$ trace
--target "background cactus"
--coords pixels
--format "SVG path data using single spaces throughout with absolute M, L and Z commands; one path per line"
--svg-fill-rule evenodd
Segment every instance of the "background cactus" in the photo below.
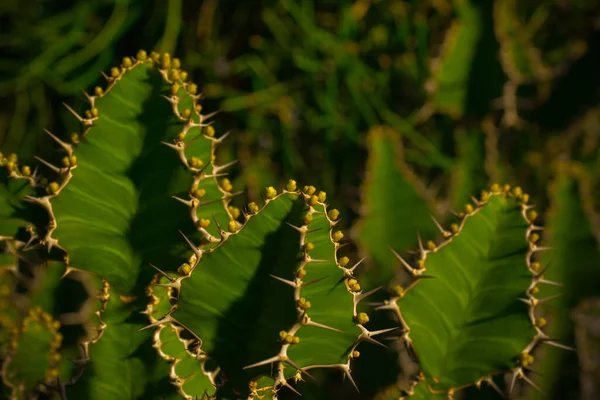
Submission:
M 389 246 L 411 263 L 407 250 L 419 251 L 418 239 L 444 240 L 430 214 L 449 232 L 454 221 L 450 211 L 458 211 L 491 182 L 508 182 L 526 189 L 539 214 L 535 225 L 547 226 L 538 242 L 555 249 L 540 254 L 545 278 L 565 286 L 540 285 L 539 299 L 564 294 L 535 308 L 547 322 L 544 332 L 578 352 L 538 345 L 531 355 L 538 375 L 526 375 L 543 393 L 517 379 L 511 398 L 591 398 L 594 394 L 587 354 L 592 354 L 593 301 L 598 239 L 598 82 L 596 70 L 598 51 L 598 3 L 592 0 L 525 2 L 495 0 L 485 5 L 469 1 L 435 2 L 372 1 L 324 2 L 275 0 L 234 6 L 212 0 L 159 2 L 151 7 L 134 0 L 74 3 L 69 9 L 34 1 L 26 7 L 10 1 L 0 8 L 3 21 L 0 102 L 0 223 L 2 324 L 19 333 L 25 319 L 38 307 L 60 325 L 59 383 L 49 373 L 47 384 L 70 397 L 180 398 L 173 380 L 187 392 L 220 393 L 208 382 L 224 383 L 218 360 L 197 356 L 197 338 L 165 320 L 179 295 L 176 289 L 153 284 L 171 284 L 148 263 L 185 284 L 185 275 L 198 261 L 178 230 L 204 252 L 217 247 L 224 233 L 240 230 L 251 202 L 262 208 L 268 185 L 279 190 L 290 177 L 316 185 L 340 211 L 335 223 L 345 234 L 337 258 L 359 278 L 347 284 L 366 293 L 380 286 L 393 287 L 405 274 Z M 361 346 L 350 364 L 359 393 L 341 377 L 341 368 L 308 369 L 315 379 L 289 383 L 309 399 L 399 397 L 415 383 L 421 368 L 427 379 L 414 386 L 413 398 L 429 396 L 427 366 L 415 364 L 404 349 L 401 327 L 375 338 L 382 346 Z M 188 76 L 181 70 L 162 77 L 151 67 L 145 72 L 122 59 L 113 89 L 97 71 L 102 68 L 110 79 L 116 54 L 135 54 L 140 46 L 180 54 Z M 177 156 L 178 138 L 189 123 L 201 123 L 187 89 L 192 77 L 203 96 L 202 109 L 222 111 L 211 127 L 191 125 L 184 139 L 185 160 Z M 378 290 L 355 311 L 368 313 L 370 332 L 399 327 L 392 314 L 370 309 L 390 298 L 387 290 Z M 269 372 L 257 381 L 257 394 L 270 396 L 274 374 L 264 366 L 233 374 L 238 383 L 219 388 L 221 395 L 239 390 L 249 373 Z M 120 227 L 103 233 L 101 243 L 119 244 L 114 254 L 79 239 L 95 225 Z M 454 398 L 495 398 L 496 390 L 484 384 L 456 391 Z M 36 343 L 48 333 L 41 331 L 34 337 L 12 333 L 2 336 L 3 359 L 10 356 L 9 336 Z M 113 154 L 130 169 L 93 168 L 91 159 L 111 160 Z M 13 362 L 12 381 L 32 382 L 25 364 Z M 88 128 L 62 102 L 94 125 L 77 146 L 71 140 L 72 133 L 84 134 Z M 159 228 L 148 217 L 157 211 L 175 218 Z M 161 162 L 168 166 L 147 185 L 144 177 Z M 88 100 L 79 107 L 78 90 L 97 86 Z M 493 382 L 507 393 L 512 381 L 497 375 Z M 174 95 L 181 101 L 176 110 L 157 94 Z M 133 110 L 127 99 L 142 102 L 152 115 Z M 121 269 L 103 265 L 104 257 L 121 258 Z M 51 135 L 42 134 L 44 127 L 73 150 L 74 159 Z M 413 287 L 415 296 L 436 280 L 432 278 Z M 57 208 L 50 214 L 36 204 L 44 199 Z M 108 382 L 121 382 L 122 391 L 106 392 Z M 131 136 L 121 127 L 113 128 L 115 122 L 135 127 Z M 149 240 L 143 230 L 126 228 L 157 227 Z M 243 295 L 237 304 L 250 306 L 251 300 Z M 43 248 L 30 238 L 48 238 Z M 269 277 L 282 291 L 293 289 Z M 286 387 L 277 396 L 296 397 Z M 71 267 L 63 279 L 65 254 Z M 49 215 L 60 223 L 47 229 Z M 32 156 L 60 168 L 58 173 Z M 61 189 L 69 170 L 73 179 Z M 47 386 L 35 386 L 37 391 L 52 392 Z M 106 369 L 115 359 L 121 368 Z M 142 327 L 161 321 L 158 325 L 139 332 Z M 122 371 L 140 373 L 137 380 Z M 112 137 L 112 144 L 94 141 Z M 120 206 L 109 207 L 115 195 Z M 221 132 L 234 131 L 226 141 Z M 244 194 L 233 197 L 233 186 Z M 152 145 L 164 141 L 176 147 Z M 77 346 L 87 342 L 87 352 Z

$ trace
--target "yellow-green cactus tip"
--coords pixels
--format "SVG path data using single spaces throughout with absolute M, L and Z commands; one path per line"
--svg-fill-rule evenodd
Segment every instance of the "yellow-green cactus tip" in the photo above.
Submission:
M 259 206 L 254 202 L 252 202 L 248 204 L 248 211 L 253 214 L 257 213 L 259 210 Z
M 527 217 L 529 220 L 531 222 L 536 221 L 534 220 L 538 217 L 538 213 L 534 210 L 529 210 L 528 214 L 527 212 Z
M 292 192 L 293 192 L 297 190 L 297 182 L 294 180 L 290 179 L 287 184 L 286 186 L 286 190 Z
M 232 189 L 233 188 L 231 182 L 228 178 L 223 178 L 220 183 L 221 188 L 225 191 L 229 193 Z
M 357 314 L 355 318 L 357 323 L 361 325 L 363 325 L 369 322 L 369 318 L 367 314 L 363 312 L 361 312 Z
M 56 182 L 52 182 L 50 183 L 49 183 L 46 189 L 49 194 L 55 194 L 59 191 L 60 187 L 60 185 Z
M 191 272 L 192 267 L 188 263 L 184 263 L 179 266 L 178 271 L 181 275 L 189 275 Z
M 215 135 L 215 131 L 214 127 L 209 125 L 204 128 L 204 134 L 209 137 L 214 137 Z M 199 104 L 196 106 L 200 106 L 200 108 L 201 110 L 201 106 Z M 200 112 L 200 110 L 199 110 L 196 111 Z
M 133 62 L 131 58 L 129 57 L 124 57 L 122 60 L 122 66 L 125 68 L 131 68 L 133 64 Z
M 303 191 L 308 195 L 312 195 L 316 192 L 316 188 L 313 186 L 304 186 Z
M 241 212 L 239 208 L 233 206 L 229 206 L 228 209 L 228 210 L 231 215 L 233 219 L 237 219 L 241 214 Z
M 332 241 L 335 242 L 339 242 L 344 236 L 343 232 L 339 231 L 336 231 L 332 236 Z
M 228 228 L 229 232 L 233 233 L 237 232 L 238 228 L 238 225 L 236 221 L 232 220 L 231 219 L 228 223 Z
M 277 191 L 274 187 L 270 186 L 266 188 L 266 192 L 265 192 L 267 200 L 268 199 L 272 199 L 276 197 L 277 195 Z
M 335 221 L 338 219 L 339 215 L 339 211 L 337 209 L 333 209 L 328 212 L 328 218 L 329 216 L 330 220 Z
M 147 60 L 148 56 L 146 51 L 144 50 L 139 50 L 136 55 L 136 59 L 143 62 Z
M 320 191 L 317 196 L 319 202 L 324 203 L 326 200 L 326 192 L 322 191 Z
M 198 158 L 199 157 L 193 156 L 189 158 L 188 163 L 190 166 L 191 167 L 197 169 L 201 168 L 203 164 L 203 161 Z

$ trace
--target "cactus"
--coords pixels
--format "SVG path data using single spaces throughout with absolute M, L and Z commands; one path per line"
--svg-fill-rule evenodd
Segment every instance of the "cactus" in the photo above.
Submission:
M 358 345 L 363 342 L 377 342 L 374 337 L 388 330 L 370 332 L 365 326 L 370 319 L 358 303 L 372 292 L 365 292 L 352 272 L 356 266 L 337 254 L 344 236 L 336 226 L 340 213 L 326 204 L 326 193 L 307 185 L 302 191 L 292 179 L 281 192 L 268 186 L 263 206 L 251 202 L 243 212 L 230 205 L 232 186 L 224 172 L 228 165 L 215 164 L 215 149 L 224 137 L 218 138 L 202 112 L 196 85 L 189 82 L 176 57 L 140 51 L 135 58 L 126 58 L 106 76 L 108 87 L 96 87 L 93 95 L 86 95 L 90 107 L 81 115 L 67 105 L 83 129 L 66 140 L 47 132 L 58 145 L 60 165 L 40 158 L 44 179 L 7 158 L 2 163 L 11 175 L 9 185 L 26 180 L 34 187 L 26 193 L 17 192 L 7 200 L 20 206 L 19 199 L 46 213 L 46 225 L 27 212 L 24 220 L 14 220 L 12 208 L 2 221 L 2 228 L 35 225 L 29 245 L 64 264 L 64 276 L 77 272 L 96 283 L 97 300 L 85 324 L 92 333 L 81 339 L 82 357 L 75 361 L 75 371 L 52 365 L 54 383 L 39 374 L 27 374 L 27 390 L 41 390 L 36 384 L 79 398 L 139 398 L 158 393 L 174 395 L 160 383 L 171 380 L 183 398 L 255 398 L 267 393 L 274 398 L 283 386 L 294 389 L 292 383 L 310 376 L 311 368 L 336 369 L 352 383 L 351 360 L 359 356 Z M 14 360 L 5 362 L 7 383 L 19 371 Z M 45 353 L 52 358 L 61 343 L 45 340 L 52 345 Z M 35 358 L 17 351 L 11 360 Z M 149 360 L 151 345 L 156 351 Z

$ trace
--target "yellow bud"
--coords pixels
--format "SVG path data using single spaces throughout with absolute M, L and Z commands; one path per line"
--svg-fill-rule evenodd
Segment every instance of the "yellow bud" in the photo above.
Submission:
M 425 269 L 425 260 L 421 259 L 420 258 L 417 262 L 417 265 L 418 269 Z
M 147 52 L 144 50 L 139 50 L 136 55 L 136 59 L 143 62 L 144 61 L 146 61 L 148 57 Z
M 529 291 L 531 295 L 535 295 L 538 294 L 539 290 L 540 289 L 536 286 L 534 286 L 534 287 L 529 290 L 531 291 Z
M 355 319 L 358 324 L 363 325 L 369 322 L 369 318 L 367 314 L 363 312 L 361 312 L 356 315 Z
M 506 193 L 510 192 L 511 188 L 512 187 L 508 184 L 505 184 L 503 187 L 503 191 Z
M 267 199 L 272 199 L 277 196 L 277 192 L 275 188 L 271 186 L 270 186 L 266 188 L 266 195 Z
M 350 289 L 355 292 L 359 292 L 361 290 L 361 286 L 357 283 L 356 283 L 352 285 L 350 285 Z
M 464 209 L 465 213 L 469 214 L 473 212 L 474 210 L 472 205 L 470 204 L 466 204 L 464 207 Z
M 521 198 L 521 201 L 523 204 L 527 204 L 529 202 L 529 198 L 530 198 L 529 194 L 523 194 Z
M 160 54 L 158 52 L 154 51 L 152 51 L 150 55 L 151 58 L 153 62 L 158 63 L 160 60 Z
M 178 78 L 179 80 L 179 72 L 175 69 L 171 69 L 168 74 L 168 77 L 170 81 L 176 81 Z
M 200 113 L 202 110 L 202 105 L 200 104 L 196 104 L 194 107 L 197 112 Z M 207 132 L 205 133 L 206 135 L 211 137 L 214 136 L 214 128 L 212 128 L 212 136 Z M 206 132 L 210 126 L 207 126 L 205 129 Z
M 352 352 L 352 358 L 358 358 L 360 356 L 360 352 L 356 350 Z
M 336 221 L 338 219 L 339 215 L 339 211 L 337 209 L 333 209 L 328 212 L 328 216 L 332 221 Z
M 298 344 L 300 342 L 300 338 L 296 336 L 294 336 L 292 342 L 292 344 Z
M 120 71 L 119 68 L 115 67 L 112 67 L 110 71 L 110 75 L 112 78 L 116 78 L 120 75 Z
M 128 68 L 132 67 L 133 63 L 132 59 L 129 57 L 124 57 L 122 60 L 122 65 L 124 68 Z
M 53 182 L 49 184 L 46 189 L 49 194 L 55 194 L 59 191 L 60 187 L 60 186 L 57 182 Z
M 535 321 L 535 325 L 539 328 L 540 328 L 544 327 L 547 323 L 547 321 L 542 317 L 537 317 Z
M 532 233 L 529 238 L 530 242 L 535 243 L 538 241 L 539 241 L 540 237 L 539 234 L 535 233 Z
M 349 278 L 351 279 L 348 279 L 348 285 L 350 286 L 355 284 L 359 282 L 355 279 L 353 278 Z
M 209 219 L 201 218 L 199 221 L 199 226 L 204 229 L 207 229 L 211 222 Z
M 305 251 L 310 251 L 314 249 L 314 244 L 310 242 L 308 242 L 304 244 L 304 247 Z
M 500 186 L 496 183 L 495 183 L 490 186 L 490 191 L 496 193 L 498 193 L 500 190 Z
M 313 195 L 315 193 L 316 189 L 314 186 L 305 186 L 303 190 L 307 195 Z
M 63 157 L 61 162 L 64 167 L 68 167 L 70 166 L 70 162 L 69 157 L 65 156 L 66 157 Z
M 99 86 L 96 86 L 94 90 L 94 94 L 97 96 L 102 96 L 104 93 L 103 88 Z
M 94 108 L 91 109 L 90 112 L 93 117 L 97 118 L 99 114 L 98 109 L 94 107 Z
M 194 95 L 197 93 L 198 88 L 196 84 L 192 83 L 188 85 L 187 86 L 187 90 L 189 94 Z
M 436 249 L 436 243 L 430 240 L 426 242 L 426 245 L 427 249 L 432 251 Z
M 286 186 L 286 190 L 292 192 L 293 192 L 297 190 L 297 182 L 294 180 L 292 180 L 290 179 L 287 184 Z
M 169 68 L 171 64 L 171 60 L 167 58 L 163 58 L 160 64 L 162 69 L 167 69 Z
M 480 196 L 480 200 L 484 202 L 488 200 L 490 195 L 490 193 L 488 191 L 482 190 Z
M 185 71 L 181 71 L 179 75 L 181 80 L 184 82 L 188 79 L 188 73 Z
M 210 126 L 208 126 L 204 128 L 204 132 L 206 136 L 210 137 L 214 137 L 215 135 L 215 131 L 214 127 Z M 197 111 L 200 112 L 200 110 Z
M 178 69 L 181 68 L 181 63 L 179 58 L 173 58 L 172 61 L 172 68 Z
M 31 174 L 31 170 L 29 166 L 26 165 L 22 167 L 21 170 L 22 175 L 26 176 L 30 176 Z
M 190 166 L 191 167 L 197 169 L 201 168 L 203 164 L 202 160 L 195 156 L 193 156 L 189 158 L 188 163 Z
M 231 214 L 232 218 L 237 219 L 240 215 L 241 213 L 239 208 L 233 206 L 229 206 L 228 209 L 229 213 Z
M 183 275 L 189 275 L 191 272 L 191 266 L 187 263 L 182 263 L 178 269 L 178 272 Z
M 237 232 L 238 228 L 238 225 L 236 221 L 231 220 L 228 224 L 228 228 L 229 232 L 233 233 Z
M 326 200 L 326 192 L 322 191 L 321 190 L 318 194 L 318 198 L 319 202 L 324 203 Z
M 392 289 L 392 293 L 396 296 L 400 297 L 404 294 L 404 290 L 402 286 L 398 285 L 395 285 Z
M 301 279 L 305 276 L 306 276 L 306 272 L 307 273 L 305 269 L 303 268 L 302 268 L 297 272 L 297 276 L 300 280 Z
M 279 336 L 281 340 L 286 339 L 284 338 L 288 336 L 288 335 L 286 331 L 283 330 L 279 332 Z
M 512 194 L 518 197 L 519 195 L 520 197 L 523 193 L 522 188 L 518 186 L 516 186 L 512 188 Z
M 530 266 L 531 270 L 535 272 L 539 271 L 541 267 L 540 262 L 536 262 L 538 261 L 534 262 L 531 262 Z
M 535 210 L 530 210 L 527 214 L 527 218 L 532 222 L 537 218 L 538 214 Z
M 315 206 L 318 202 L 318 197 L 314 195 L 312 195 L 309 200 L 308 202 L 310 206 Z
M 7 156 L 7 160 L 10 162 L 12 162 L 17 163 L 18 159 L 18 158 L 17 154 L 13 153 L 12 153 Z
M 180 113 L 181 117 L 185 119 L 189 119 L 191 115 L 191 110 L 188 108 L 184 108 Z
M 313 220 L 312 213 L 308 213 L 304 216 L 303 220 L 305 224 L 308 224 Z
M 340 231 L 335 231 L 337 232 L 333 233 L 332 238 L 333 242 L 339 242 L 344 236 L 342 232 Z
M 231 182 L 228 178 L 225 178 L 221 180 L 221 187 L 224 191 L 229 192 L 233 189 Z
M 344 256 L 345 257 L 341 257 L 338 261 L 338 263 L 341 267 L 345 267 L 349 262 L 350 261 L 348 257 Z
M 175 83 L 171 87 L 171 94 L 174 96 L 178 94 L 180 87 L 179 85 Z
M 177 141 L 183 141 L 185 139 L 186 135 L 186 133 L 182 132 L 181 132 L 177 135 L 176 140 Z
M 294 337 L 292 335 L 288 335 L 284 338 L 284 342 L 288 344 L 291 344 L 293 341 Z
M 456 234 L 457 232 L 458 234 L 459 229 L 459 225 L 455 223 L 454 223 L 450 225 L 451 232 Z
M 206 194 L 206 190 L 204 189 L 197 189 L 192 192 L 192 196 L 197 199 L 202 199 Z
M 252 202 L 248 204 L 248 209 L 249 213 L 255 214 L 256 213 L 259 211 L 259 207 L 258 206 L 255 202 Z
M 73 144 L 79 144 L 80 142 L 80 135 L 77 133 L 72 133 L 70 138 Z
M 16 163 L 12 161 L 8 161 L 5 165 L 8 171 L 10 172 L 14 171 L 16 167 Z

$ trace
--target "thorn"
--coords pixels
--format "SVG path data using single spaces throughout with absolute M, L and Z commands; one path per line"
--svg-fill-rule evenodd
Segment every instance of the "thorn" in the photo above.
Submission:
M 138 328 L 138 332 L 154 327 L 159 326 L 165 323 L 166 322 L 163 317 L 163 319 L 157 321 L 139 329 Z
M 405 268 L 411 275 L 415 275 L 416 270 L 397 253 L 394 249 L 390 247 L 390 249 L 394 254 L 397 258 L 397 259 L 401 261 L 402 264 Z
M 333 331 L 346 334 L 347 333 L 343 331 L 336 328 L 332 327 L 319 323 L 312 321 L 314 320 L 308 319 L 309 320 L 305 323 L 303 324 L 306 326 L 311 326 L 324 329 Z
M 369 332 L 370 336 L 375 336 L 389 332 L 399 329 L 401 328 L 399 327 L 395 327 L 393 328 L 388 328 L 375 331 L 371 331 Z
M 288 383 L 290 382 L 286 382 L 288 381 L 284 379 L 279 382 L 281 385 L 286 387 L 292 391 L 299 396 L 302 396 L 300 392 L 299 392 Z
M 538 392 L 542 393 L 541 389 L 530 379 L 524 374 L 522 374 L 521 377 L 524 380 L 529 384 L 535 388 Z
M 487 384 L 493 388 L 502 398 L 506 398 L 505 394 L 503 392 L 497 385 L 490 376 L 488 378 L 484 380 Z
M 59 174 L 61 170 L 57 167 L 48 162 L 37 156 L 34 156 L 36 159 L 48 167 L 55 172 Z
M 297 370 L 309 377 L 313 380 L 316 381 L 316 378 L 305 370 L 297 365 L 291 360 L 288 358 L 287 357 L 284 361 Z
M 365 257 L 364 257 L 357 262 L 349 269 L 348 269 L 352 274 L 356 268 L 357 267 L 367 258 Z
M 85 90 L 82 90 L 82 92 L 86 98 L 89 103 L 91 104 L 92 102 L 93 97 L 88 94 Z
M 176 196 L 172 196 L 172 198 L 180 202 L 189 207 L 193 207 L 193 201 L 191 200 L 182 199 L 182 198 Z
M 360 394 L 360 391 L 355 381 L 354 380 L 348 367 L 347 367 L 343 369 L 344 373 L 344 377 L 347 377 L 357 392 L 358 393 Z
M 150 263 L 151 266 L 161 274 L 172 282 L 176 281 L 176 279 L 170 276 L 165 272 L 160 269 L 154 265 Z
M 61 140 L 56 136 L 46 129 L 44 129 L 45 133 L 46 133 L 62 147 L 70 153 L 72 150 L 72 149 L 71 145 L 66 143 Z
M 85 121 L 82 117 L 77 114 L 68 104 L 63 102 L 63 104 L 78 120 L 82 123 L 86 122 Z
M 198 207 L 204 206 L 219 202 L 221 202 L 224 200 L 221 198 L 218 199 L 210 200 L 209 201 L 201 202 L 198 204 Z
M 177 151 L 179 151 L 181 149 L 180 145 L 178 145 L 163 141 L 161 141 L 161 145 L 162 144 Z
M 533 252 L 537 252 L 546 251 L 555 250 L 555 248 L 554 247 L 544 246 L 536 246 L 533 251 Z
M 111 82 L 111 78 L 103 71 L 100 71 L 100 72 L 105 79 L 109 82 Z
M 378 287 L 377 287 L 365 293 L 361 293 L 360 295 L 357 295 L 359 301 L 382 289 L 384 286 L 383 285 Z
M 276 279 L 294 288 L 298 287 L 297 286 L 297 284 L 295 282 L 279 277 L 272 274 L 270 274 L 271 277 Z
M 547 280 L 545 279 L 540 279 L 536 282 L 560 287 L 564 287 L 565 286 L 561 283 L 556 282 Z
M 548 338 L 546 339 L 542 339 L 542 342 L 549 345 L 566 350 L 575 352 L 576 350 L 575 348 L 565 345 L 556 342 L 557 339 Z
M 297 231 L 301 233 L 303 232 L 305 228 L 303 227 L 298 227 L 294 225 L 289 223 L 290 222 L 286 222 L 287 226 L 288 225 Z
M 214 221 L 219 231 L 220 238 L 223 239 L 225 233 L 217 220 L 215 215 L 212 215 Z
M 323 278 L 319 278 L 306 282 L 302 282 L 302 287 L 305 287 L 319 282 L 327 278 L 328 277 L 321 277 Z
M 217 139 L 216 138 L 217 143 L 219 143 L 226 139 L 231 133 L 231 131 L 228 131 L 225 133 Z
M 430 214 L 430 217 L 435 224 L 438 229 L 442 234 L 445 237 L 451 236 L 451 234 L 450 232 L 445 230 L 444 228 L 440 223 L 434 216 L 435 215 Z M 419 244 L 420 249 L 422 249 L 422 245 L 420 237 L 419 238 Z
M 192 241 L 182 232 L 184 231 L 179 230 L 179 232 L 183 237 L 187 243 L 191 248 L 194 252 L 199 260 L 202 254 L 202 251 L 196 247 Z
M 510 395 L 512 392 L 514 388 L 516 382 L 517 374 L 520 372 L 522 375 L 521 369 L 518 369 L 514 371 L 513 374 L 509 388 L 508 394 Z
M 221 112 L 222 111 L 219 110 L 215 111 L 211 113 L 203 115 L 203 120 L 208 119 L 209 119 L 214 116 Z
M 260 366 L 269 364 L 280 361 L 284 361 L 281 359 L 283 358 L 278 355 L 275 356 L 256 363 L 248 365 L 243 367 L 244 370 Z
M 418 242 L 419 251 L 421 258 L 423 258 L 425 254 L 425 249 L 423 244 L 422 239 L 419 232 L 417 232 L 417 236 Z
M 220 166 L 214 166 L 214 172 L 218 173 L 223 170 L 224 170 L 237 163 L 238 161 L 239 160 L 234 160 L 230 162 Z

